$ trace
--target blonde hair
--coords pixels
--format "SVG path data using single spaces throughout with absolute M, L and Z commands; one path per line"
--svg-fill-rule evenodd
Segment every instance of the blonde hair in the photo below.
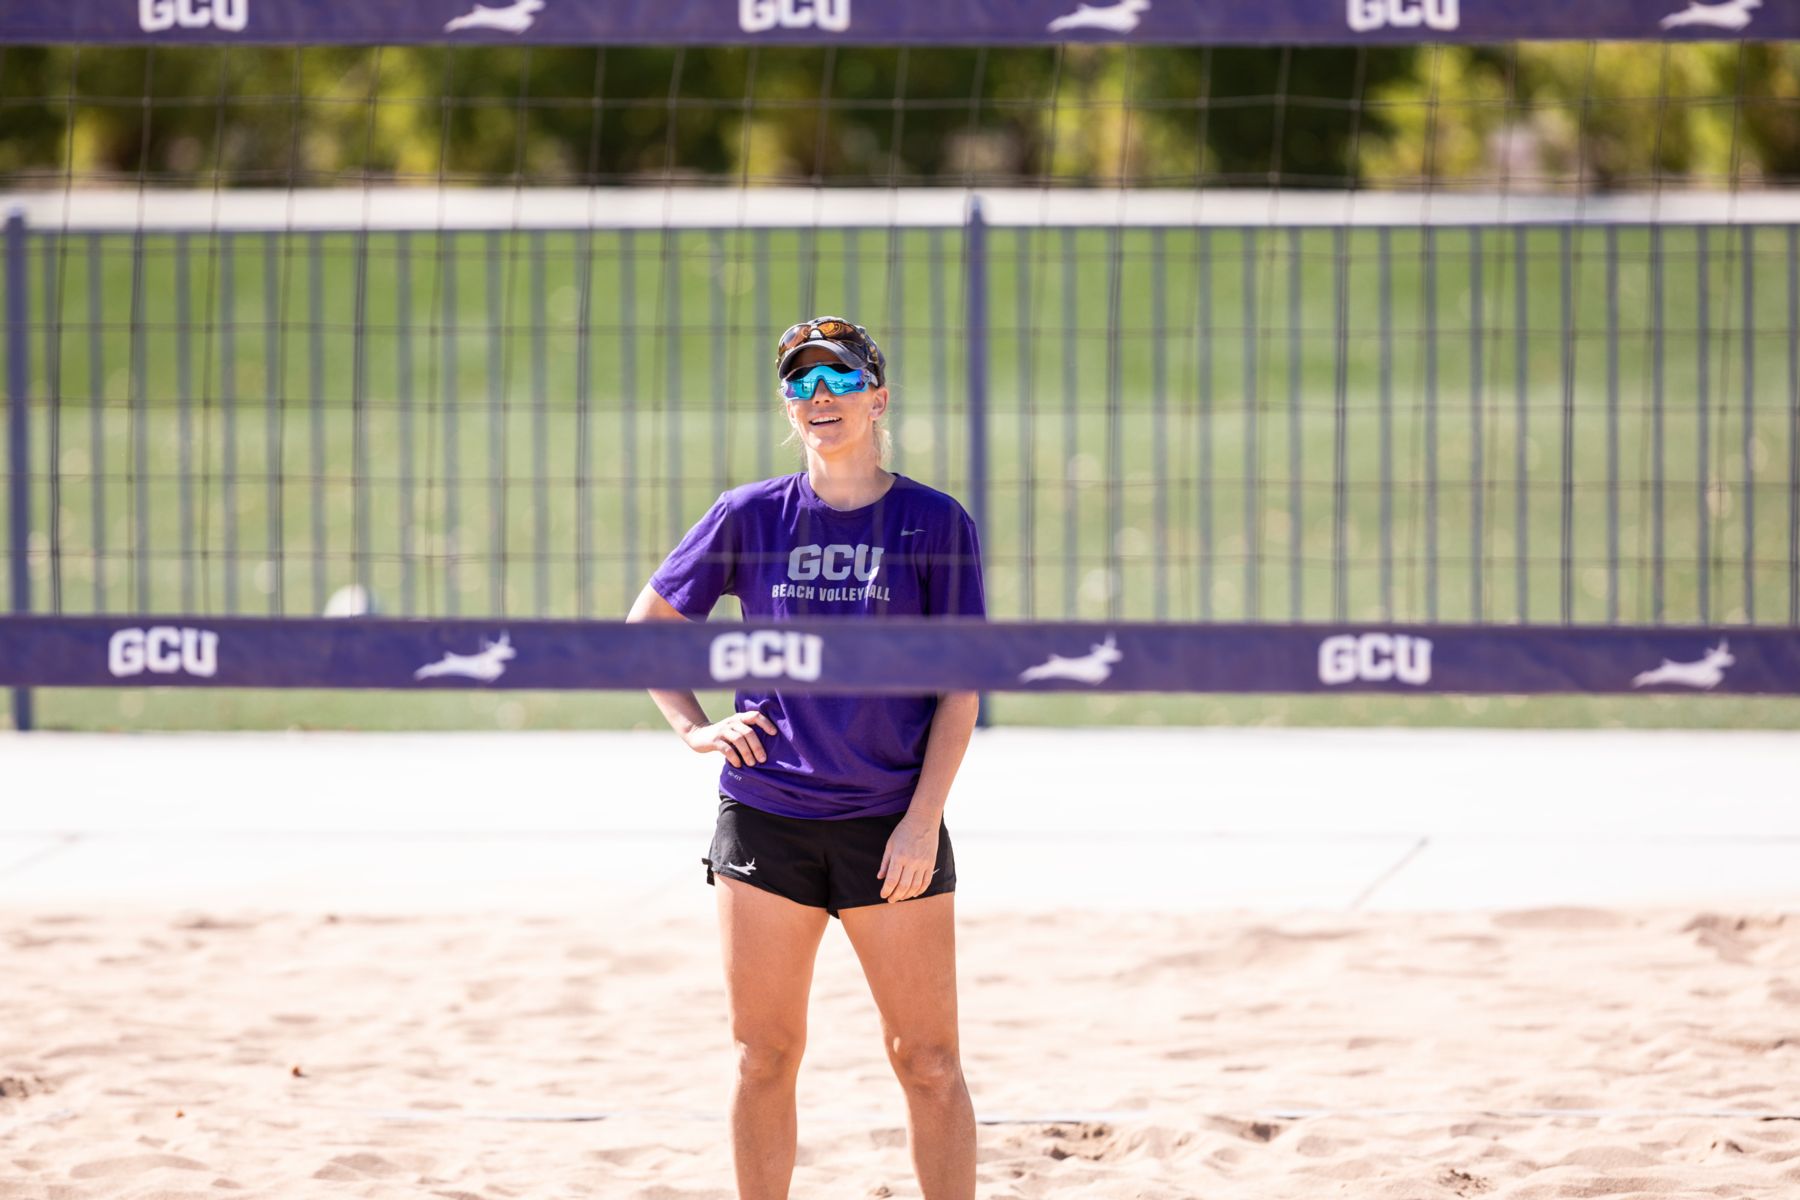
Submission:
M 893 438 L 884 413 L 882 417 L 875 418 L 872 422 L 878 456 L 878 465 L 885 469 L 891 464 L 893 450 Z M 789 433 L 781 445 L 792 445 L 799 449 L 804 459 L 804 447 L 801 443 L 799 429 L 789 420 Z M 785 420 L 788 415 L 788 401 L 777 393 Z M 889 395 L 891 403 L 892 393 L 890 389 Z

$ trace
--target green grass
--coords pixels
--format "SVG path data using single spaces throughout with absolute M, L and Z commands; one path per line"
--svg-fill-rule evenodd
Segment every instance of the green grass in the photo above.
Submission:
M 989 718 L 998 726 L 1050 725 L 1371 726 L 1531 728 L 1635 728 L 1800 729 L 1800 699 L 1717 696 L 1270 696 L 1165 694 L 1043 695 L 1000 694 L 989 698 Z M 36 727 L 53 730 L 204 730 L 229 729 L 380 730 L 506 730 L 667 729 L 658 711 L 644 693 L 455 692 L 413 693 L 301 690 L 125 689 L 40 689 L 34 692 Z M 701 693 L 704 710 L 717 717 L 730 710 L 729 693 Z M 11 722 L 11 693 L 0 693 L 0 728 Z
M 1427 304 L 1425 233 L 1387 233 L 1389 312 L 1382 314 L 1383 234 L 1215 230 L 990 233 L 989 502 L 983 530 L 991 610 L 998 619 L 1330 620 L 1379 621 L 1559 621 L 1596 622 L 1787 622 L 1795 583 L 1788 561 L 1791 432 L 1786 231 L 1755 230 L 1747 330 L 1742 245 L 1736 231 L 1710 231 L 1704 272 L 1696 230 L 1665 230 L 1661 427 L 1654 402 L 1649 233 L 1617 233 L 1617 375 L 1610 375 L 1605 233 L 1435 232 L 1435 302 Z M 42 239 L 33 244 L 33 592 L 38 610 L 314 613 L 323 595 L 362 576 L 386 613 L 617 617 L 673 542 L 723 487 L 794 467 L 768 377 L 770 336 L 798 312 L 843 311 L 871 326 L 892 360 L 899 470 L 969 499 L 967 345 L 958 232 L 689 233 L 410 236 L 143 237 Z M 992 706 L 1001 722 L 1793 724 L 1786 702 L 1709 698 L 1001 697 Z M 40 722 L 67 727 L 617 726 L 659 719 L 639 696 L 44 692 Z M 1514 332 L 1517 251 L 1526 258 L 1524 364 Z M 1573 335 L 1566 365 L 1562 312 L 1565 263 Z

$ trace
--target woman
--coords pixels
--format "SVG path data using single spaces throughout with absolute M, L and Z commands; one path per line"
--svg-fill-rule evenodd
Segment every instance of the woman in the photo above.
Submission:
M 808 998 L 816 952 L 831 916 L 840 919 L 864 970 L 881 1017 L 887 1054 L 906 1095 L 911 1154 L 925 1200 L 968 1200 L 975 1195 L 975 1121 L 960 1064 L 954 958 L 954 857 L 941 814 L 977 717 L 975 693 L 906 697 L 791 694 L 753 686 L 737 693 L 735 713 L 711 722 L 690 691 L 652 690 L 651 697 L 690 749 L 724 756 L 717 827 L 705 865 L 717 898 L 737 1071 L 730 1112 L 739 1200 L 786 1198 L 796 1157 L 795 1085 L 805 1039 Z M 888 395 L 883 354 L 864 329 L 840 318 L 821 317 L 792 326 L 778 341 L 777 372 L 787 421 L 805 452 L 805 471 L 727 491 L 658 569 L 631 609 L 629 620 L 704 620 L 722 593 L 735 593 L 748 620 L 903 615 L 982 617 L 984 609 L 976 531 L 965 510 L 949 496 L 886 469 Z

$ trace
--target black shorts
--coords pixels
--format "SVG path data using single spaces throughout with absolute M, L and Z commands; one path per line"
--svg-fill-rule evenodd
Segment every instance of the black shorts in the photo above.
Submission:
M 708 855 L 702 858 L 709 886 L 717 874 L 755 886 L 803 905 L 825 908 L 832 918 L 842 909 L 888 903 L 881 894 L 888 880 L 877 877 L 890 835 L 906 814 L 834 820 L 795 818 L 768 813 L 722 795 L 716 828 Z M 940 825 L 935 874 L 919 898 L 953 892 L 956 883 L 954 856 L 947 827 Z

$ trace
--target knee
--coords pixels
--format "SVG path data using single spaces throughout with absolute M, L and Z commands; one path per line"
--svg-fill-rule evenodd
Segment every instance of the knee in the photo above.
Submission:
M 931 1093 L 949 1093 L 962 1085 L 962 1074 L 959 1053 L 955 1045 L 919 1041 L 910 1043 L 903 1039 L 894 1039 L 889 1046 L 890 1059 L 901 1083 L 907 1090 Z
M 736 1067 L 739 1080 L 752 1084 L 777 1084 L 792 1083 L 797 1076 L 804 1049 L 804 1039 L 792 1037 L 740 1036 L 735 1039 L 737 1056 Z

